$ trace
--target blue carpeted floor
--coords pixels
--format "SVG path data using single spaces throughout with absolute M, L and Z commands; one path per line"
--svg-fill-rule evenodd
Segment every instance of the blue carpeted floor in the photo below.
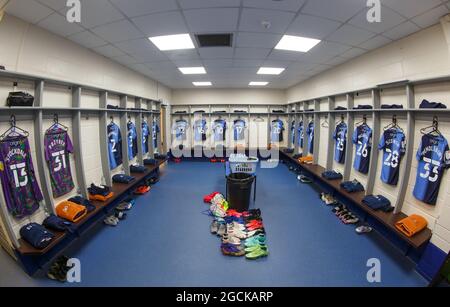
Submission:
M 202 196 L 213 191 L 224 191 L 224 165 L 198 162 L 186 162 L 178 165 L 171 164 L 164 168 L 161 182 L 146 196 L 139 198 L 135 207 L 129 214 L 128 219 L 115 228 L 100 226 L 99 230 L 70 255 L 81 259 L 82 269 L 82 286 L 374 286 L 366 281 L 367 270 L 366 263 L 369 258 L 379 258 L 381 263 L 382 286 L 425 286 L 425 280 L 415 272 L 413 264 L 394 248 L 375 233 L 365 236 L 356 235 L 353 226 L 343 225 L 320 200 L 316 191 L 310 186 L 299 183 L 283 164 L 275 169 L 258 169 L 258 189 L 256 206 L 262 209 L 271 255 L 267 258 L 252 262 L 242 258 L 230 258 L 220 255 L 220 240 L 209 233 L 211 218 L 200 213 L 208 207 L 202 203 Z M 33 279 L 26 276 L 20 269 L 5 253 L 0 252 L 0 286 L 10 285 L 25 286 L 60 286 L 58 282 L 53 282 L 40 275 Z

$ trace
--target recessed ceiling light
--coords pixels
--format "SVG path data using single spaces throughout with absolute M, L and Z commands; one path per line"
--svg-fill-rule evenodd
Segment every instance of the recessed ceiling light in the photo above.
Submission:
M 257 81 L 253 81 L 249 83 L 249 86 L 264 86 L 268 85 L 269 82 L 261 82 Z
M 170 35 L 164 36 L 150 37 L 149 39 L 156 47 L 162 51 L 174 50 L 189 49 L 194 49 L 195 47 L 191 38 L 189 34 L 178 34 L 176 35 Z
M 212 86 L 212 82 L 193 82 L 194 87 L 195 86 L 200 86 L 198 87 L 205 86 Z
M 206 74 L 206 71 L 204 67 L 180 67 L 179 70 L 184 74 Z
M 280 41 L 275 48 L 276 49 L 281 50 L 285 50 L 303 52 L 307 52 L 317 45 L 317 44 L 321 42 L 321 40 L 303 37 L 287 35 L 284 35 Z
M 257 74 L 264 75 L 280 75 L 285 69 L 286 68 L 281 68 L 265 67 L 261 67 L 257 73 Z

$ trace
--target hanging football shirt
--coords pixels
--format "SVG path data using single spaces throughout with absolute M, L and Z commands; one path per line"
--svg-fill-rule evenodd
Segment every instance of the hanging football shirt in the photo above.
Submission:
M 74 185 L 72 177 L 69 154 L 73 152 L 73 146 L 70 138 L 67 132 L 61 129 L 49 130 L 45 135 L 44 141 L 45 151 L 45 158 L 48 163 L 52 190 L 54 198 L 60 197 L 68 193 L 74 189 Z
M 403 157 L 406 152 L 406 146 L 405 135 L 400 129 L 396 128 L 392 128 L 383 132 L 378 148 L 380 150 L 384 150 L 383 157 L 383 163 L 381 175 L 381 180 L 386 183 L 392 185 L 397 185 L 399 177 L 400 164 Z
M 138 141 L 137 136 L 137 132 L 135 124 L 131 122 L 127 122 L 128 136 L 128 156 L 129 160 L 131 160 L 135 158 L 137 154 L 138 149 L 137 147 Z
M 160 133 L 160 129 L 158 124 L 155 120 L 153 123 L 152 132 L 152 136 L 154 149 L 157 149 L 158 147 L 158 134 Z
M 238 119 L 234 121 L 233 129 L 234 131 L 234 140 L 237 141 L 245 140 L 245 135 L 246 123 L 245 121 L 241 119 Z
M 343 122 L 340 122 L 336 127 L 333 137 L 336 142 L 335 145 L 335 161 L 341 164 L 345 164 L 346 141 L 347 143 L 347 124 Z
M 308 152 L 312 154 L 314 153 L 314 123 L 312 122 L 310 122 L 307 128 L 306 134 L 307 132 L 308 136 Z
M 214 137 L 214 141 L 218 142 L 225 141 L 226 139 L 226 132 L 227 128 L 226 121 L 222 119 L 219 119 L 214 121 L 212 131 L 213 129 Z
M 303 125 L 304 125 L 303 121 L 301 121 L 298 128 L 298 143 L 301 148 L 303 148 L 304 142 L 303 144 L 304 140 L 304 129 Z
M 149 152 L 149 142 L 150 131 L 149 126 L 147 122 L 143 122 L 142 125 L 142 142 L 143 154 L 145 154 Z
M 364 174 L 367 174 L 369 170 L 370 158 L 371 151 L 372 145 L 372 129 L 364 124 L 357 127 L 354 132 L 352 140 L 356 147 L 356 156 L 354 160 L 354 169 Z
M 416 183 L 414 188 L 413 195 L 419 200 L 431 205 L 435 205 L 437 201 L 439 190 L 445 168 L 446 169 L 450 167 L 450 154 L 448 142 L 443 136 L 437 136 L 429 134 L 423 135 L 417 154 L 417 160 L 419 161 L 417 173 Z
M 195 121 L 194 126 L 194 140 L 198 142 L 201 142 L 206 140 L 207 124 L 206 120 L 202 119 L 199 119 Z
M 122 138 L 120 129 L 118 125 L 114 123 L 112 123 L 107 126 L 108 139 L 109 141 L 108 148 L 110 167 L 112 169 L 114 169 L 121 165 L 123 161 L 122 152 Z
M 292 121 L 291 126 L 291 140 L 292 144 L 295 144 L 295 121 L 296 120 Z
M 37 182 L 32 160 L 28 139 L 27 137 L 21 136 L 17 137 L 7 138 L 0 143 L 0 175 L 4 197 L 8 210 L 15 218 L 20 219 L 33 214 L 39 207 L 39 201 L 43 200 L 42 194 Z
M 186 140 L 186 133 L 188 125 L 187 121 L 185 120 L 178 120 L 175 122 L 174 129 L 174 133 L 177 140 L 181 141 Z
M 274 142 L 283 142 L 283 134 L 284 130 L 285 130 L 283 121 L 279 119 L 272 121 L 271 126 L 271 141 Z

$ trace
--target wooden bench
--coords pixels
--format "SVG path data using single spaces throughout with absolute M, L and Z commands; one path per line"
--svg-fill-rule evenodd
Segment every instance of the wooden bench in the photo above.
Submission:
M 349 193 L 340 186 L 343 180 L 328 180 L 322 177 L 322 173 L 326 171 L 326 169 L 320 165 L 302 164 L 297 160 L 293 158 L 293 154 L 286 153 L 282 150 L 280 150 L 281 156 L 291 162 L 295 164 L 319 181 L 354 204 L 359 208 L 379 222 L 388 229 L 392 231 L 400 238 L 408 244 L 416 249 L 423 247 L 431 238 L 432 234 L 431 230 L 427 228 L 410 238 L 397 230 L 394 224 L 408 216 L 403 213 L 399 213 L 395 214 L 391 212 L 376 211 L 365 205 L 362 201 L 367 194 L 364 192 Z
M 158 160 L 156 166 L 146 166 L 147 170 L 145 173 L 131 173 L 135 180 L 129 184 L 122 184 L 114 183 L 112 186 L 113 197 L 104 202 L 96 201 L 90 201 L 95 207 L 95 209 L 87 214 L 84 218 L 75 224 L 78 231 L 86 222 L 98 222 L 103 219 L 99 218 L 98 219 L 99 213 L 107 213 L 106 209 L 115 203 L 126 195 L 131 192 L 147 177 L 158 169 L 163 164 L 168 160 Z M 20 247 L 16 249 L 16 252 L 21 255 L 28 256 L 38 256 L 46 254 L 50 251 L 68 236 L 68 233 L 64 232 L 51 231 L 55 236 L 51 243 L 45 248 L 40 250 L 35 248 L 23 239 L 19 239 Z

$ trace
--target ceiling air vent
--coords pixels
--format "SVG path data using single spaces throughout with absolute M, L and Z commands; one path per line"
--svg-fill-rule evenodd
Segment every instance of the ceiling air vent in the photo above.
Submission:
M 201 35 L 196 35 L 196 38 L 199 45 L 199 47 L 231 47 L 232 45 L 232 34 L 199 34 Z

